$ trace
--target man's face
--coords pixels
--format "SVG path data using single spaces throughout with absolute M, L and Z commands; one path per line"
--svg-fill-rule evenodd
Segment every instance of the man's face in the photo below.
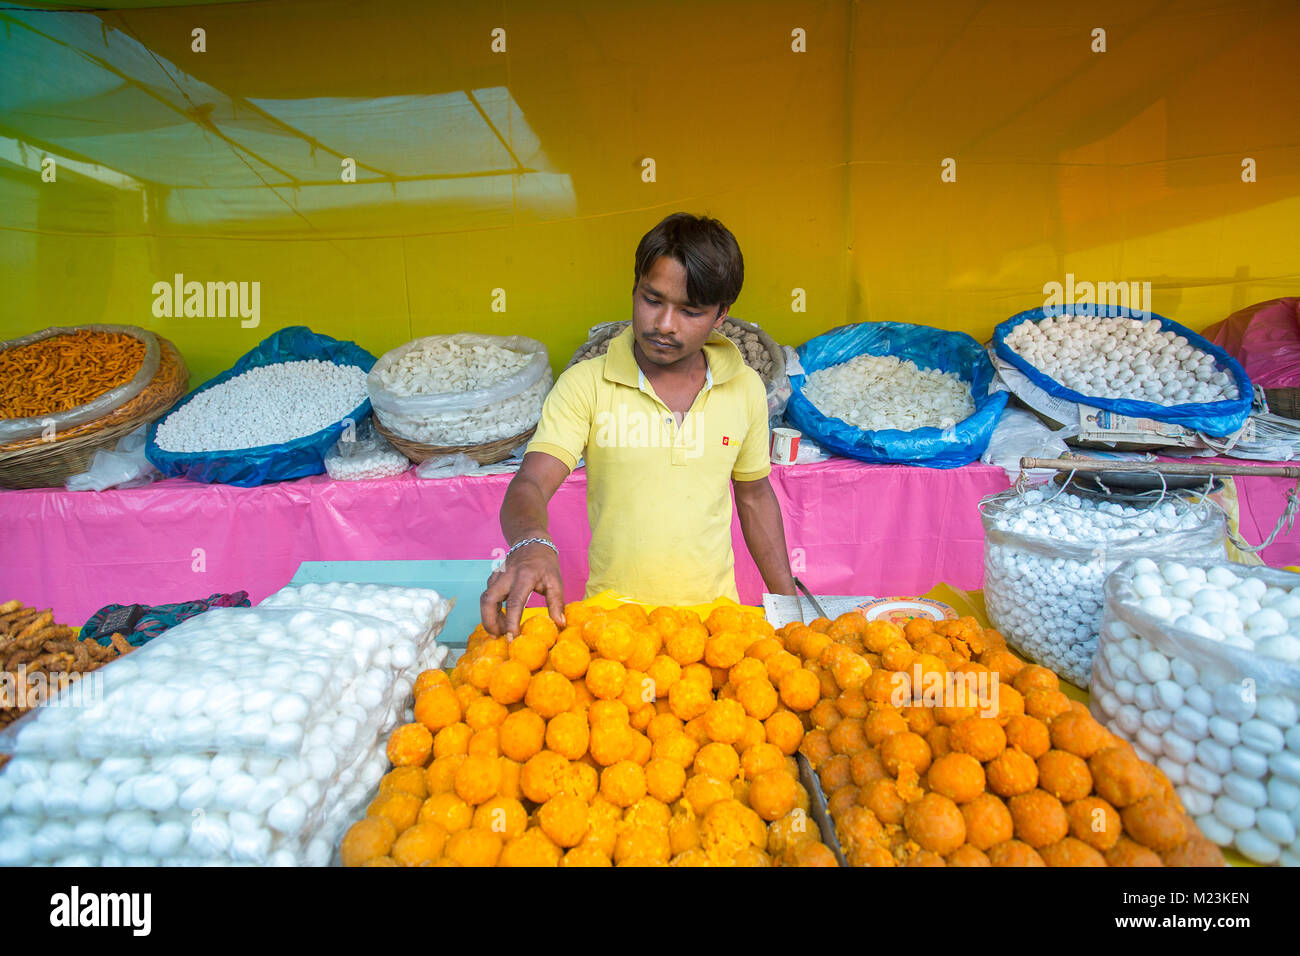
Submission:
M 660 257 L 635 286 L 632 323 L 636 341 L 646 359 L 654 365 L 670 366 L 692 357 L 702 348 L 712 331 L 721 325 L 727 313 L 715 304 L 687 303 L 685 267 L 671 257 Z

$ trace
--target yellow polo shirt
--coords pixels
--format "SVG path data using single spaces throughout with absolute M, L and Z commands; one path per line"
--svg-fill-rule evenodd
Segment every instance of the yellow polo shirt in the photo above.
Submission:
M 545 401 L 538 429 L 526 451 L 548 453 L 573 469 L 581 456 L 586 458 L 591 538 L 587 597 L 608 589 L 646 604 L 697 605 L 725 596 L 737 601 L 731 533 L 733 507 L 730 480 L 756 481 L 770 474 L 768 415 L 765 387 L 757 373 L 745 365 L 740 352 L 721 332 L 713 331 L 703 349 L 707 364 L 706 383 L 680 426 L 639 369 L 633 353 L 634 336 L 630 327 L 612 340 L 606 355 L 581 362 L 561 374 Z

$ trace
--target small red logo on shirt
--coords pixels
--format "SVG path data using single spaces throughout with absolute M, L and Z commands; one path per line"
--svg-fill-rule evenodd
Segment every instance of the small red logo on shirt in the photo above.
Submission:
M 728 436 L 722 436 L 722 444 L 725 446 L 729 445 L 731 440 Z

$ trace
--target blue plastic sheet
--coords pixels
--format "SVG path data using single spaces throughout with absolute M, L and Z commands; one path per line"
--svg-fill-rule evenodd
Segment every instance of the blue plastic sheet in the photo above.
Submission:
M 164 451 L 156 445 L 157 421 L 149 427 L 145 456 L 167 477 L 183 476 L 195 481 L 248 487 L 323 473 L 325 455 L 343 433 L 347 419 L 357 424 L 372 411 L 368 397 L 344 419 L 311 435 L 285 443 L 225 451 L 182 453 Z M 341 365 L 357 366 L 369 373 L 377 358 L 351 341 L 341 341 L 312 331 L 304 326 L 293 326 L 277 331 L 239 359 L 232 368 L 215 377 L 185 397 L 175 408 L 180 408 L 199 394 L 253 368 L 287 362 L 315 359 Z
M 975 339 L 964 333 L 902 323 L 876 322 L 838 327 L 801 345 L 797 351 L 806 374 L 791 376 L 793 393 L 785 411 L 786 420 L 829 451 L 870 462 L 911 464 L 939 468 L 954 468 L 975 461 L 985 450 L 1008 399 L 1007 392 L 988 393 L 995 372 L 983 348 Z M 821 413 L 802 393 L 807 373 L 840 364 L 862 354 L 891 355 L 911 361 L 919 367 L 953 373 L 969 383 L 976 412 L 951 428 L 938 428 L 865 430 Z
M 1217 371 L 1229 371 L 1238 389 L 1238 399 L 1207 403 L 1189 403 L 1167 406 L 1145 401 L 1107 398 L 1082 395 L 1053 380 L 1033 366 L 1006 344 L 1006 338 L 1015 327 L 1026 321 L 1038 322 L 1050 315 L 1091 315 L 1096 307 L 1073 304 L 1054 307 L 1050 310 L 1040 307 L 1019 313 L 997 325 L 993 339 L 996 354 L 1023 372 L 1030 381 L 1050 395 L 1077 403 L 1127 416 L 1172 423 L 1216 437 L 1226 437 L 1234 434 L 1247 422 L 1253 402 L 1252 384 L 1243 367 L 1229 354 L 1203 337 L 1171 320 L 1153 313 L 1148 317 L 1160 321 L 1161 331 L 1172 331 L 1187 338 L 1190 344 L 1214 357 Z M 1134 319 L 1147 317 L 1134 315 Z

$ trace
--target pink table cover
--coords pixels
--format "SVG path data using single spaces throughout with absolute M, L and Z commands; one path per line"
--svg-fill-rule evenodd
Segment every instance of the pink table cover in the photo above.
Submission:
M 410 474 L 388 480 L 337 482 L 323 476 L 247 489 L 174 479 L 127 491 L 73 493 L 60 490 L 0 491 L 0 599 L 53 608 L 57 621 L 80 625 L 98 608 L 112 602 L 162 605 L 245 588 L 255 603 L 286 583 L 304 560 L 491 559 L 504 553 L 497 515 L 510 475 L 423 481 Z M 967 590 L 983 586 L 983 533 L 976 505 L 982 497 L 1009 487 L 1003 470 L 979 464 L 948 470 L 872 465 L 837 458 L 818 464 L 773 469 L 772 481 L 782 507 L 794 571 L 816 592 L 827 594 L 920 594 L 942 581 Z M 582 596 L 587 570 L 586 474 L 579 470 L 564 483 L 550 505 L 550 527 L 560 550 L 567 600 Z M 1261 541 L 1281 513 L 1289 480 L 1238 479 L 1243 533 L 1249 542 Z M 764 587 L 733 520 L 738 585 L 742 601 L 758 604 Z M 1285 535 L 1263 554 L 1269 565 L 1300 564 L 1300 538 Z

